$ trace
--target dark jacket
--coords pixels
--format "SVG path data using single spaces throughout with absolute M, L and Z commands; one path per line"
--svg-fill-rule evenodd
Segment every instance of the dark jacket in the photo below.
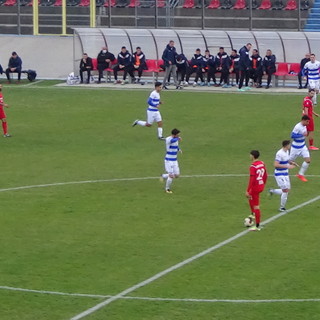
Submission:
M 174 66 L 176 63 L 176 55 L 177 57 L 176 48 L 174 47 L 170 47 L 169 44 L 166 47 L 166 48 L 163 53 L 162 58 L 164 62 L 165 66 L 169 66 L 170 65 L 169 60 Z
M 127 51 L 124 53 L 120 52 L 118 55 L 117 60 L 118 58 L 118 65 L 122 65 L 127 66 L 132 65 L 132 58 L 131 54 Z
M 204 64 L 206 69 L 211 68 L 216 68 L 216 64 L 215 57 L 213 55 L 209 55 L 207 58 L 204 54 L 203 58 Z
M 8 67 L 11 68 L 16 68 L 21 70 L 22 66 L 22 61 L 20 57 L 18 56 L 16 56 L 16 58 L 11 57 L 9 60 Z
M 133 65 L 139 64 L 139 66 L 141 66 L 143 70 L 147 70 L 148 68 L 147 69 L 146 59 L 144 54 L 142 51 L 139 55 L 136 51 L 135 53 L 133 53 L 132 57 L 132 61 Z
M 215 60 L 216 64 L 216 67 L 218 68 L 225 69 L 223 70 L 229 69 L 230 65 L 230 62 L 229 57 L 226 52 L 221 53 L 219 52 L 216 56 Z
M 203 61 L 203 56 L 200 54 L 194 54 L 190 62 L 191 68 L 195 68 L 199 67 L 200 68 L 204 68 L 205 66 L 204 59 Z
M 80 67 L 80 69 L 90 67 L 92 70 L 93 68 L 92 58 L 88 57 L 86 60 L 86 62 L 84 62 L 82 58 L 80 61 L 79 69 Z
M 309 59 L 307 58 L 303 58 L 300 63 L 300 71 L 302 71 L 304 67 L 305 64 L 310 61 L 310 57 Z
M 243 46 L 239 51 L 240 58 L 239 63 L 239 68 L 242 70 L 246 70 L 250 68 L 250 64 L 249 51 L 246 46 Z
M 275 55 L 270 55 L 272 56 L 265 56 L 264 60 L 263 61 L 263 71 L 266 72 L 269 70 L 274 73 L 276 70 L 276 59 Z
M 177 68 L 180 69 L 184 69 L 184 68 L 186 69 L 189 65 L 188 61 L 184 54 L 180 54 L 176 56 L 176 60 Z
M 115 56 L 111 53 L 108 51 L 105 53 L 104 54 L 102 50 L 101 50 L 97 57 L 97 63 L 100 64 L 107 64 L 109 63 L 104 60 L 109 59 L 111 60 L 109 61 L 113 61 L 115 60 Z
M 259 54 L 255 54 L 250 57 L 250 70 L 257 71 L 262 71 L 262 66 L 263 66 L 262 62 L 262 58 Z
M 234 56 L 231 55 L 229 56 L 230 60 L 230 68 L 233 68 L 233 70 L 238 70 L 239 68 L 240 55 L 238 54 L 237 54 Z

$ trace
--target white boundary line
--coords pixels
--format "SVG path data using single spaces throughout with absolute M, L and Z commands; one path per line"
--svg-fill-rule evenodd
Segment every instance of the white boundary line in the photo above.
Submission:
M 294 302 L 320 302 L 320 298 L 298 299 L 261 299 L 257 300 L 241 299 L 205 299 L 183 298 L 168 298 L 150 297 L 128 296 L 124 296 L 120 299 L 133 300 L 156 301 L 188 302 L 211 303 L 271 303 Z M 69 296 L 81 297 L 98 298 L 110 298 L 113 296 L 107 295 L 86 294 L 74 293 L 68 293 L 52 291 L 35 290 L 31 289 L 18 288 L 6 286 L 0 286 L 0 289 L 5 290 L 34 293 L 54 295 Z
M 78 320 L 83 318 L 93 313 L 111 303 L 122 298 L 128 294 L 144 286 L 149 284 L 162 277 L 206 255 L 234 241 L 250 232 L 249 230 L 245 230 L 228 239 L 217 244 L 181 262 L 166 269 L 143 281 L 135 285 L 124 290 L 116 295 L 106 299 L 106 300 L 78 314 L 69 320 Z M 282 212 L 264 221 L 261 225 L 265 225 L 277 219 L 286 214 L 301 208 L 314 202 L 319 200 L 320 196 L 317 196 L 286 211 L 287 212 Z
M 143 177 L 123 178 L 105 179 L 77 181 L 63 182 L 52 183 L 35 185 L 31 185 L 15 187 L 5 188 L 0 189 L 0 192 L 2 192 L 20 190 L 36 188 L 41 188 L 58 186 L 71 185 L 82 184 L 97 183 L 112 182 L 131 181 L 148 180 L 159 179 L 160 175 L 156 177 Z M 182 178 L 195 178 L 218 177 L 248 177 L 248 174 L 210 174 L 208 175 L 186 175 L 180 176 L 180 180 Z M 308 177 L 320 177 L 320 175 L 305 175 Z

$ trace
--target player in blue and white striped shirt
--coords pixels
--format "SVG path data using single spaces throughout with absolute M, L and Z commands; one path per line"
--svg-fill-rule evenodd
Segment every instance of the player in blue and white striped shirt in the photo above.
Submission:
M 171 185 L 173 181 L 174 178 L 178 178 L 180 174 L 179 164 L 178 163 L 177 158 L 178 152 L 182 152 L 179 147 L 179 142 L 181 141 L 180 132 L 178 129 L 173 129 L 170 136 L 165 139 L 166 143 L 165 167 L 166 173 L 161 175 L 160 180 L 166 179 L 165 191 L 168 193 L 172 193 L 171 189 Z
M 309 116 L 303 115 L 300 122 L 295 125 L 291 134 L 291 138 L 293 139 L 291 146 L 290 153 L 290 161 L 294 161 L 298 157 L 303 157 L 304 161 L 301 166 L 301 167 L 297 176 L 301 181 L 306 182 L 305 173 L 308 168 L 311 161 L 310 154 L 306 144 L 305 140 L 308 134 L 307 130 L 307 126 L 310 120 Z
M 277 152 L 275 157 L 274 164 L 275 169 L 274 174 L 276 181 L 280 189 L 269 189 L 269 195 L 276 194 L 281 195 L 280 206 L 279 212 L 286 211 L 286 204 L 288 196 L 288 192 L 289 192 L 291 187 L 289 175 L 289 169 L 293 169 L 297 165 L 294 161 L 289 161 L 289 151 L 291 144 L 290 140 L 284 140 L 282 143 L 282 148 Z
M 320 62 L 316 60 L 315 55 L 316 54 L 311 54 L 310 57 L 310 61 L 305 64 L 303 69 L 302 72 L 304 76 L 308 76 L 309 87 L 310 89 L 314 89 L 316 93 L 313 97 L 312 100 L 314 105 L 318 104 L 317 103 L 317 94 L 319 93 L 320 85 Z
M 147 114 L 147 121 L 138 120 L 138 119 L 134 121 L 132 125 L 133 127 L 137 125 L 148 127 L 152 127 L 151 126 L 153 122 L 157 122 L 158 126 L 158 138 L 162 140 L 164 140 L 163 136 L 162 119 L 159 109 L 161 103 L 160 98 L 160 93 L 162 89 L 162 83 L 156 81 L 155 86 L 155 90 L 151 92 L 147 102 L 148 103 Z

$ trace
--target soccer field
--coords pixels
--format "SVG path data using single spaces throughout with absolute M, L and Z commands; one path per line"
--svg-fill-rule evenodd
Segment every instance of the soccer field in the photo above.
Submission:
M 68 320 L 72 319 L 109 320 L 284 320 L 319 319 L 320 309 L 319 233 L 320 217 L 319 179 L 320 151 L 311 152 L 312 162 L 307 172 L 308 182 L 304 183 L 295 177 L 296 169 L 291 170 L 292 189 L 287 205 L 288 213 L 279 215 L 279 196 L 268 199 L 266 193 L 261 195 L 262 220 L 267 222 L 260 232 L 247 232 L 242 221 L 250 213 L 245 193 L 248 179 L 249 151 L 258 148 L 269 172 L 267 187 L 276 187 L 272 166 L 276 151 L 281 148 L 281 141 L 290 137 L 291 130 L 301 117 L 301 104 L 304 94 L 269 94 L 166 91 L 161 93 L 165 137 L 174 128 L 179 128 L 183 139 L 179 159 L 181 177 L 173 182 L 173 194 L 166 194 L 158 178 L 163 171 L 164 142 L 157 139 L 157 128 L 131 127 L 133 120 L 145 118 L 146 103 L 150 90 L 114 90 L 103 88 L 56 87 L 50 81 L 37 84 L 4 87 L 5 101 L 12 107 L 6 110 L 11 138 L 1 138 L 0 223 L 1 256 L 0 265 L 0 320 Z M 320 146 L 319 122 L 316 118 L 315 146 Z

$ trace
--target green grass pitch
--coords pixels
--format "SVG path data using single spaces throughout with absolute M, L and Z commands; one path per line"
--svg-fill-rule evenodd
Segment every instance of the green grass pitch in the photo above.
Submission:
M 181 130 L 183 154 L 178 156 L 182 177 L 173 182 L 173 194 L 166 194 L 158 178 L 163 171 L 164 142 L 157 139 L 156 128 L 130 127 L 134 119 L 144 119 L 149 90 L 121 90 L 55 87 L 51 81 L 28 86 L 4 86 L 5 101 L 12 107 L 6 110 L 11 138 L 1 138 L 0 221 L 0 320 L 67 320 L 107 299 L 97 295 L 113 296 L 243 231 L 243 219 L 250 212 L 245 196 L 250 150 L 258 148 L 270 174 L 267 187 L 276 186 L 272 166 L 275 154 L 300 118 L 303 94 L 203 93 L 167 91 L 160 94 L 164 103 L 161 108 L 166 137 L 174 127 Z M 269 223 L 260 233 L 250 233 L 130 293 L 131 299 L 119 299 L 85 317 L 91 320 L 275 320 L 317 320 L 320 313 L 319 229 L 320 221 L 318 200 Z M 319 196 L 319 182 L 320 152 L 314 151 L 308 172 L 309 180 L 306 184 L 293 177 L 287 208 L 292 208 Z M 279 198 L 275 195 L 270 201 L 264 193 L 261 197 L 262 220 L 278 214 Z M 319 122 L 316 118 L 315 145 L 320 146 Z M 43 291 L 76 294 L 89 294 L 93 296 L 55 295 Z M 47 184 L 57 185 L 9 190 L 4 189 Z M 40 292 L 12 291 L 5 287 L 35 290 Z M 313 301 L 275 301 L 284 299 L 317 299 Z M 235 300 L 223 303 L 204 300 Z M 252 300 L 267 300 L 258 303 Z

